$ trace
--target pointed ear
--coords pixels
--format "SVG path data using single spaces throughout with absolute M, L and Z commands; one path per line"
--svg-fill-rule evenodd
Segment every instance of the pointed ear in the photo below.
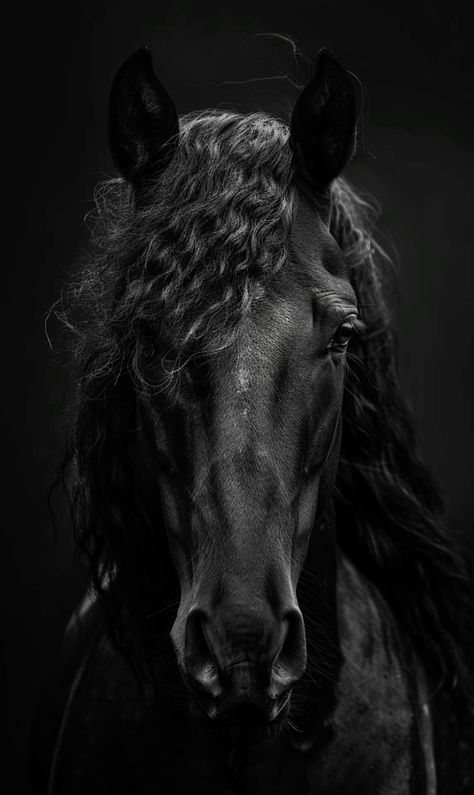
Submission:
M 321 50 L 318 54 L 314 76 L 303 90 L 294 107 L 291 120 L 291 130 L 290 143 L 292 147 L 296 175 L 320 191 L 325 191 L 333 180 L 339 175 L 354 152 L 355 147 L 357 112 L 354 88 L 349 74 L 327 50 Z
M 151 54 L 147 47 L 143 47 L 128 58 L 118 71 L 112 83 L 109 101 L 109 148 L 116 167 L 124 178 L 136 186 L 150 170 L 163 169 L 167 166 L 176 148 L 179 125 L 176 109 L 171 97 L 156 77 L 153 70 Z

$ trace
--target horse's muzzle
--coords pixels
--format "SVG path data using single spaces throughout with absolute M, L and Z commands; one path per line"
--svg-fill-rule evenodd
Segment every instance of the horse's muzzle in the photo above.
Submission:
M 186 623 L 185 640 L 184 675 L 189 691 L 192 710 L 195 714 L 223 724 L 240 725 L 259 725 L 277 722 L 288 713 L 291 689 L 303 674 L 306 666 L 306 650 L 304 624 L 300 610 L 293 606 L 279 619 L 236 613 L 212 617 L 201 609 L 193 608 L 190 612 Z

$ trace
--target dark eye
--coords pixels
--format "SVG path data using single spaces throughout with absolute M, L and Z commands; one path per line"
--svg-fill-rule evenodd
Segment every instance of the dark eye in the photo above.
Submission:
M 331 352 L 343 352 L 347 347 L 355 331 L 354 321 L 350 320 L 347 320 L 340 325 L 330 342 L 328 347 Z
M 160 451 L 156 451 L 156 460 L 161 474 L 170 479 L 176 479 L 179 474 L 178 470 L 168 456 L 164 454 Z

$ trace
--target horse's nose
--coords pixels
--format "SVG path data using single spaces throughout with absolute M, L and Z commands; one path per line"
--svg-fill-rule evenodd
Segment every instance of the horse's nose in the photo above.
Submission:
M 284 612 L 279 619 L 252 614 L 247 615 L 241 610 L 227 608 L 224 614 L 217 612 L 215 616 L 198 607 L 192 608 L 187 618 L 185 634 L 185 672 L 190 685 L 198 697 L 213 701 L 205 710 L 211 717 L 224 718 L 230 715 L 244 715 L 247 722 L 265 722 L 276 718 L 291 688 L 303 674 L 306 666 L 306 649 L 304 623 L 299 607 L 293 606 Z

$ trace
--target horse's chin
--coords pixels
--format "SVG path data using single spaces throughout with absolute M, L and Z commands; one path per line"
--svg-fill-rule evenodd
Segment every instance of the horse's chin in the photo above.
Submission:
M 200 723 L 211 729 L 243 733 L 249 731 L 252 735 L 256 733 L 263 736 L 278 734 L 281 729 L 283 721 L 288 715 L 290 709 L 291 691 L 278 699 L 266 699 L 259 702 L 246 701 L 226 703 L 217 700 L 210 701 L 198 699 L 194 696 L 190 696 L 189 704 L 191 715 Z

